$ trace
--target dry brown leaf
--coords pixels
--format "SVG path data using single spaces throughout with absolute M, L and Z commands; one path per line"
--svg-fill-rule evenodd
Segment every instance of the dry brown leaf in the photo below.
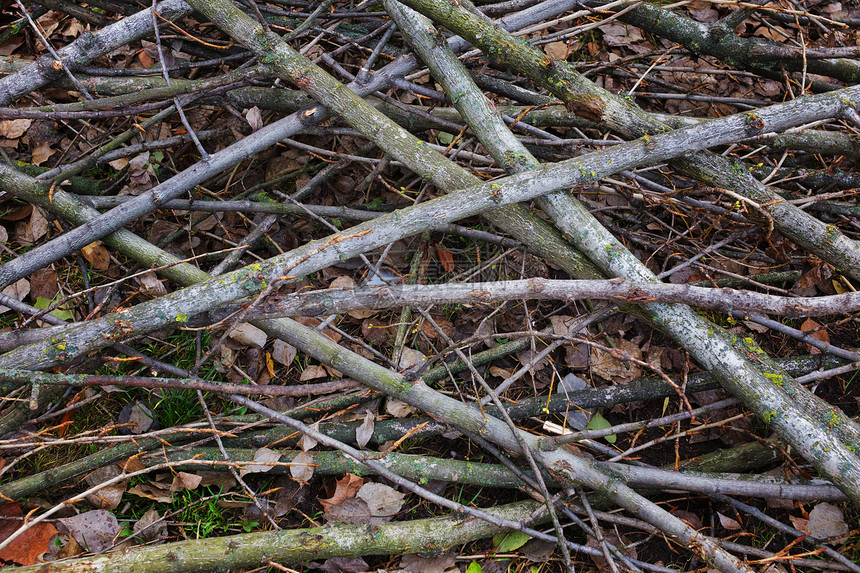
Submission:
M 357 498 L 348 498 L 342 502 L 326 509 L 323 514 L 324 519 L 328 522 L 338 522 L 350 525 L 366 525 L 370 518 L 370 510 L 367 504 L 364 500 Z
M 21 278 L 13 284 L 8 286 L 2 290 L 2 294 L 22 302 L 30 292 L 31 287 L 30 283 L 27 279 Z M 7 307 L 0 305 L 0 314 L 4 313 L 11 310 Z
M 356 288 L 356 282 L 350 277 L 345 275 L 334 278 L 329 285 L 329 289 L 341 289 L 350 290 Z
M 110 266 L 110 256 L 108 251 L 99 240 L 88 245 L 84 246 L 81 250 L 84 257 L 96 270 L 107 270 Z
M 58 532 L 52 523 L 41 522 L 32 526 L 0 551 L 0 560 L 16 563 L 20 565 L 34 565 L 39 562 L 39 557 L 49 551 L 49 542 Z M 0 506 L 0 541 L 6 540 L 22 525 L 22 521 L 15 519 L 2 519 L 2 517 L 22 517 L 22 511 L 17 503 L 8 503 Z
M 592 373 L 605 379 L 620 383 L 628 382 L 643 375 L 639 366 L 629 361 L 625 364 L 622 360 L 615 358 L 611 353 L 591 348 L 591 363 Z M 632 358 L 642 360 L 642 352 L 638 345 L 625 339 L 619 339 L 614 341 L 617 349 L 628 353 Z
M 274 466 L 272 465 L 280 460 L 282 454 L 269 448 L 261 447 L 256 450 L 253 458 L 255 463 L 245 463 L 239 473 L 241 478 L 250 473 L 262 473 L 269 472 Z
M 389 397 L 386 401 L 385 409 L 388 414 L 393 416 L 396 418 L 403 418 L 413 413 L 414 409 L 405 402 Z
M 412 554 L 404 555 L 401 559 L 400 566 L 403 571 L 409 573 L 444 573 L 449 570 L 455 565 L 456 559 L 456 552 L 452 550 L 438 555 L 430 556 L 424 556 L 416 554 Z
M 202 476 L 180 471 L 176 475 L 169 489 L 174 492 L 186 489 L 192 490 L 197 488 L 202 481 Z
M 805 535 L 809 535 L 809 530 L 808 525 L 809 521 L 808 519 L 796 517 L 792 515 L 789 515 L 789 519 L 792 523 L 793 527 Z
M 166 288 L 153 271 L 149 271 L 135 277 L 135 280 L 139 283 L 141 292 L 149 296 L 158 297 L 167 294 Z
M 342 479 L 336 480 L 334 489 L 329 498 L 319 500 L 324 509 L 328 509 L 336 505 L 341 504 L 344 500 L 354 497 L 365 483 L 363 479 L 353 474 L 346 474 Z
M 34 208 L 28 221 L 16 224 L 16 236 L 19 241 L 24 244 L 29 245 L 33 244 L 47 234 L 49 227 L 49 223 L 46 217 L 44 216 L 39 208 Z
M 820 327 L 823 326 L 810 318 L 808 318 L 801 324 L 801 330 L 812 338 L 820 341 L 826 343 L 830 342 L 827 330 Z M 819 349 L 809 344 L 807 344 L 810 354 L 817 354 L 821 352 Z
M 51 149 L 50 145 L 46 142 L 39 142 L 34 149 L 32 153 L 32 163 L 37 166 L 43 164 L 52 155 L 57 151 Z
M 243 345 L 260 349 L 264 347 L 267 341 L 267 336 L 265 332 L 249 323 L 240 323 L 231 329 L 229 335 L 230 338 Z
M 605 534 L 606 541 L 620 549 L 622 554 L 627 557 L 637 559 L 637 553 L 635 545 L 631 545 L 623 535 L 619 537 L 618 533 L 608 530 Z M 615 569 L 611 567 L 601 553 L 598 555 L 590 555 L 600 573 L 610 573 Z M 601 548 L 599 543 L 594 537 L 589 536 L 585 546 L 596 549 Z
M 565 60 L 568 55 L 568 47 L 566 42 L 553 42 L 545 45 L 543 47 L 544 52 L 551 58 L 559 60 Z
M 52 301 L 59 291 L 58 275 L 51 267 L 45 267 L 34 272 L 31 276 L 32 281 L 30 287 L 30 299 L 36 301 L 40 296 Z
M 21 137 L 25 133 L 32 123 L 33 119 L 16 119 L 12 120 L 6 120 L 0 121 L 0 136 L 9 139 L 16 139 Z
M 147 54 L 145 50 L 141 50 L 138 54 L 138 58 L 143 68 L 147 69 L 151 67 L 155 64 L 155 60 Z
M 133 531 L 136 537 L 143 541 L 152 541 L 161 539 L 167 536 L 167 523 L 161 519 L 156 509 L 152 508 L 145 513 L 133 526 Z
M 848 534 L 850 529 L 841 510 L 837 507 L 828 503 L 819 503 L 809 513 L 808 529 L 809 535 L 821 540 L 828 540 L 834 538 L 839 538 Z
M 77 38 L 85 29 L 83 25 L 76 19 L 72 18 L 60 33 L 66 37 Z
M 115 516 L 106 510 L 92 510 L 67 518 L 58 519 L 79 544 L 91 552 L 98 553 L 103 551 L 114 544 L 121 529 Z
M 274 341 L 272 353 L 272 358 L 279 363 L 285 366 L 289 366 L 294 359 L 297 353 L 297 349 L 291 345 L 284 342 L 278 339 Z
M 375 414 L 370 409 L 366 409 L 366 413 L 362 423 L 356 430 L 356 442 L 359 448 L 364 448 L 370 440 L 373 434 L 375 425 Z
M 305 381 L 318 378 L 327 377 L 328 375 L 327 371 L 322 366 L 318 365 L 311 365 L 303 370 L 300 376 L 300 381 Z
M 106 510 L 118 507 L 124 493 L 125 493 L 128 483 L 127 479 L 104 487 L 93 494 L 87 496 L 87 500 L 96 508 Z M 91 487 L 108 481 L 124 473 L 119 466 L 112 464 L 98 469 L 87 475 L 86 481 Z
M 171 501 L 173 496 L 169 490 L 169 486 L 157 487 L 164 484 L 158 484 L 155 482 L 151 482 L 147 484 L 141 484 L 133 487 L 128 490 L 128 493 L 136 495 L 143 498 L 150 499 L 154 501 L 167 503 Z
M 508 370 L 502 368 L 497 366 L 491 366 L 489 369 L 490 374 L 493 376 L 505 379 L 510 377 L 514 374 Z
M 107 163 L 115 170 L 120 171 L 126 167 L 129 163 L 129 159 L 125 157 L 119 158 Z
M 738 521 L 723 514 L 718 511 L 718 516 L 721 526 L 726 529 L 730 531 L 738 531 L 742 529 L 741 525 Z
M 313 477 L 315 466 L 312 453 L 307 451 L 301 451 L 292 459 L 290 467 L 290 473 L 293 478 L 301 482 L 308 482 Z
M 363 485 L 356 495 L 356 497 L 365 501 L 370 511 L 370 516 L 369 523 L 381 523 L 391 521 L 402 508 L 406 494 L 398 492 L 390 486 L 384 484 L 373 482 L 368 482 Z
M 263 127 L 263 121 L 260 109 L 256 106 L 246 110 L 245 115 L 246 120 L 251 127 L 253 131 L 257 131 Z

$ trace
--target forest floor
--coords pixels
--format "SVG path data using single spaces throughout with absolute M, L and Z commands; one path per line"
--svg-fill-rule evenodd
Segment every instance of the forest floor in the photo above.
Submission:
M 49 571 L 531 571 L 860 571 L 860 436 L 857 370 L 860 366 L 860 205 L 860 7 L 856 0 L 751 3 L 705 0 L 675 2 L 451 1 L 162 1 L 157 8 L 130 0 L 4 2 L 0 15 L 0 332 L 0 564 Z

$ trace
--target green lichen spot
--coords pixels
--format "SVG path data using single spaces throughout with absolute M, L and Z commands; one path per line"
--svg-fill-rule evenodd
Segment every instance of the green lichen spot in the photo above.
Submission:
M 764 376 L 768 379 L 775 385 L 780 388 L 782 388 L 784 383 L 784 379 L 783 375 L 769 372 L 763 372 Z
M 183 322 L 181 323 L 187 322 L 188 318 L 186 314 L 184 313 L 179 313 L 175 318 L 176 323 L 177 322 Z
M 824 232 L 823 242 L 828 245 L 834 245 L 839 235 L 839 230 L 833 225 L 828 224 L 825 228 L 825 234 Z
M 764 352 L 751 337 L 745 337 L 743 340 L 743 344 L 748 351 L 758 354 L 764 354 Z
M 834 410 L 830 410 L 832 411 L 828 412 L 826 422 L 829 428 L 830 429 L 841 424 L 843 422 L 842 417 Z

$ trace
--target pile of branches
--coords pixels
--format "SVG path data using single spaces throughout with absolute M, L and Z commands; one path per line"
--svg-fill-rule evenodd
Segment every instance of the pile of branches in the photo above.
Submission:
M 80 505 L 85 497 L 148 472 L 216 466 L 230 470 L 259 510 L 267 531 L 138 547 L 33 566 L 40 570 L 219 570 L 287 566 L 329 558 L 438 552 L 511 530 L 554 544 L 559 568 L 594 558 L 602 570 L 670 571 L 654 559 L 636 559 L 605 528 L 644 532 L 682 558 L 724 572 L 752 571 L 752 561 L 860 571 L 851 558 L 736 498 L 860 503 L 860 425 L 813 389 L 858 368 L 859 208 L 852 202 L 860 178 L 858 16 L 847 2 L 696 3 L 690 8 L 620 0 L 514 0 L 473 4 L 469 0 L 380 0 L 359 3 L 229 0 L 164 0 L 145 7 L 120 0 L 19 2 L 5 13 L 0 107 L 5 138 L 0 187 L 9 221 L 29 217 L 30 245 L 22 231 L 7 243 L 0 276 L 2 303 L 16 322 L 0 335 L 0 377 L 9 393 L 0 418 L 3 447 L 13 453 L 0 495 L 20 501 L 68 483 L 76 485 L 49 509 L 39 508 L 0 543 L 11 547 L 28 529 Z M 197 394 L 206 415 L 203 426 L 169 428 L 129 439 L 106 427 L 101 451 L 27 477 L 8 470 L 39 449 L 62 448 L 59 428 L 20 432 L 22 425 L 49 408 L 73 408 L 67 386 L 164 387 Z M 289 473 L 300 483 L 321 474 L 363 473 L 438 506 L 440 516 L 302 529 L 272 513 L 246 474 L 256 454 L 258 465 L 290 460 Z M 757 435 L 729 465 L 640 459 L 634 439 L 609 447 L 623 433 L 672 426 L 666 442 L 707 431 L 728 407 L 755 420 L 748 433 Z M 775 527 L 787 548 L 773 552 L 721 539 L 720 527 L 698 527 L 655 502 L 664 490 L 702 496 Z M 452 433 L 498 462 L 477 469 L 444 457 L 413 456 L 398 451 L 418 439 Z M 482 507 L 459 503 L 427 486 L 428 479 L 522 489 L 525 500 Z M 191 368 L 147 353 L 147 343 L 175 331 L 210 332 Z M 665 415 L 614 427 L 593 410 L 633 402 Z M 259 450 L 230 449 L 255 425 L 272 424 L 268 433 L 248 435 L 245 449 L 275 443 L 299 431 L 299 447 L 261 462 Z M 49 305 L 28 303 L 25 290 L 79 269 Z M 105 363 L 143 365 L 153 376 L 104 374 L 96 371 Z M 123 468 L 85 489 L 76 483 L 106 465 Z M 216 396 L 257 415 L 212 411 L 206 405 Z M 318 423 L 351 405 L 364 422 Z M 389 399 L 388 413 L 413 412 L 402 419 L 376 415 L 368 403 Z M 300 380 L 286 372 L 294 362 L 320 364 Z M 441 273 L 472 271 L 432 285 L 430 262 Z M 786 463 L 784 475 L 765 479 L 760 473 Z M 577 387 L 574 369 L 596 387 Z

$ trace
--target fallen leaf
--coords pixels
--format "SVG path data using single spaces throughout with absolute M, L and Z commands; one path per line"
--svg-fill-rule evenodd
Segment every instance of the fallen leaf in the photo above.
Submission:
M 321 324 L 322 324 L 320 320 L 312 317 L 296 317 L 295 320 L 303 325 L 311 328 L 315 328 Z M 325 328 L 321 333 L 336 343 L 342 339 L 342 335 L 329 328 Z
M 273 344 L 272 357 L 274 360 L 285 366 L 289 366 L 293 361 L 297 353 L 296 348 L 291 345 L 280 340 L 276 339 Z
M 359 448 L 364 448 L 370 440 L 373 434 L 375 417 L 374 413 L 370 409 L 366 409 L 366 414 L 362 423 L 356 430 L 356 441 Z
M 32 123 L 33 119 L 16 119 L 12 120 L 6 120 L 0 121 L 0 136 L 10 139 L 16 139 L 20 137 L 25 133 Z
M 364 479 L 352 474 L 347 474 L 342 478 L 335 481 L 335 487 L 329 498 L 319 500 L 324 509 L 327 509 L 340 504 L 346 499 L 354 497 L 364 484 Z
M 313 438 L 306 434 L 302 434 L 298 441 L 298 445 L 302 451 L 308 451 L 312 449 L 316 446 L 318 442 Z M 319 429 L 319 422 L 316 422 L 310 426 L 312 429 L 317 430 Z
M 809 533 L 808 525 L 809 521 L 808 519 L 796 517 L 792 515 L 789 515 L 789 519 L 792 523 L 793 527 L 805 535 L 808 535 Z
M 439 555 L 426 556 L 415 554 L 404 555 L 401 559 L 400 566 L 403 571 L 409 573 L 443 573 L 453 567 L 456 562 L 456 554 L 453 550 Z
M 40 142 L 34 149 L 32 155 L 32 163 L 37 166 L 43 163 L 52 155 L 57 151 L 51 149 L 50 145 L 46 142 Z
M 738 531 L 742 529 L 741 525 L 738 521 L 723 514 L 718 511 L 718 517 L 722 527 L 730 531 Z
M 199 486 L 202 481 L 202 476 L 181 471 L 176 474 L 170 487 L 170 491 L 174 492 L 186 489 L 194 490 Z
M 62 518 L 58 520 L 67 531 L 81 546 L 94 553 L 101 552 L 113 545 L 121 529 L 115 516 L 106 510 L 94 510 L 67 518 Z
M 300 376 L 300 381 L 305 381 L 318 378 L 327 377 L 328 375 L 327 371 L 322 366 L 318 365 L 311 365 L 303 370 Z
M 313 454 L 307 451 L 301 451 L 291 460 L 290 473 L 293 478 L 301 482 L 308 482 L 313 477 L 315 466 L 313 459 Z
M 402 507 L 405 494 L 398 492 L 388 485 L 374 482 L 368 482 L 360 489 L 356 495 L 357 498 L 362 499 L 366 502 L 370 512 L 370 516 L 369 523 L 381 523 L 390 521 L 395 517 Z
M 40 562 L 39 557 L 49 551 L 49 543 L 54 536 L 58 534 L 58 530 L 51 523 L 39 522 L 28 529 L 0 551 L 0 560 L 26 566 L 33 565 Z M 22 512 L 18 503 L 8 503 L 0 506 L 0 541 L 4 541 L 20 528 L 23 522 L 17 519 L 2 519 L 2 517 L 22 517 Z
M 340 276 L 331 281 L 329 285 L 329 289 L 338 289 L 351 290 L 357 287 L 355 280 L 350 277 L 345 275 L 344 276 Z
M 326 559 L 318 568 L 323 571 L 331 573 L 362 573 L 369 570 L 369 565 L 360 557 L 338 557 Z
M 403 370 L 419 367 L 426 362 L 427 358 L 422 352 L 408 347 L 404 347 L 401 354 L 398 364 L 398 369 Z
M 158 540 L 167 537 L 167 523 L 159 515 L 158 511 L 153 508 L 147 511 L 133 526 L 133 532 L 138 539 L 145 542 Z
M 830 342 L 828 333 L 820 324 L 808 317 L 801 325 L 801 330 L 812 338 L 826 343 Z M 811 354 L 817 354 L 821 352 L 819 349 L 807 343 L 807 347 Z
M 62 36 L 75 38 L 79 36 L 84 30 L 83 25 L 76 19 L 72 18 L 61 32 Z
M 258 328 L 248 323 L 242 323 L 235 326 L 229 333 L 229 337 L 243 345 L 250 346 L 257 348 L 263 348 L 267 341 L 267 336 L 265 332 Z
M 624 556 L 634 559 L 638 558 L 635 546 L 630 544 L 624 536 L 620 536 L 614 531 L 609 530 L 605 532 L 605 540 L 610 544 L 618 548 Z M 596 555 L 590 555 L 600 573 L 610 573 L 616 569 L 609 566 L 601 551 Z M 593 536 L 589 536 L 587 541 L 586 546 L 597 550 L 601 547 L 599 543 Z
M 30 291 L 30 283 L 27 279 L 23 278 L 17 281 L 13 284 L 8 286 L 2 290 L 2 294 L 19 301 L 23 301 Z M 0 306 L 0 313 L 4 313 L 10 310 L 8 307 Z
M 276 374 L 274 362 L 272 358 L 271 353 L 266 352 L 264 357 L 266 368 L 267 373 L 270 378 L 274 377 Z
M 595 411 L 586 427 L 589 430 L 601 430 L 609 428 L 613 425 L 598 412 Z M 602 437 L 609 443 L 614 444 L 618 437 L 614 434 L 610 434 Z
M 96 270 L 107 270 L 110 266 L 110 256 L 107 250 L 99 240 L 88 245 L 84 246 L 81 250 L 83 256 Z
M 129 163 L 129 159 L 126 157 L 122 157 L 124 158 L 120 158 L 107 162 L 114 170 L 120 171 L 126 167 Z
M 367 504 L 364 500 L 357 498 L 347 498 L 343 502 L 331 506 L 324 511 L 323 516 L 327 522 L 339 522 L 354 525 L 364 525 L 370 523 L 370 510 Z
M 415 410 L 405 402 L 389 397 L 386 401 L 385 409 L 388 414 L 393 416 L 396 418 L 403 418 L 411 414 Z
M 522 547 L 519 554 L 533 562 L 547 562 L 551 559 L 554 552 L 558 545 L 552 542 L 536 539 L 532 539 Z
M 440 265 L 445 272 L 453 272 L 456 268 L 453 257 L 452 253 L 448 250 L 443 248 L 438 244 L 436 246 L 437 257 L 439 258 Z
M 124 480 L 102 488 L 95 493 L 87 496 L 87 500 L 96 508 L 106 510 L 118 507 L 127 487 L 128 481 Z M 91 487 L 108 481 L 124 473 L 117 465 L 112 464 L 98 469 L 87 475 L 86 481 Z
M 150 499 L 154 501 L 167 503 L 172 501 L 173 496 L 169 490 L 169 486 L 160 487 L 152 482 L 146 484 L 142 484 L 132 487 L 128 491 L 129 494 L 133 494 L 143 498 Z
M 155 64 L 155 60 L 147 54 L 145 50 L 141 50 L 138 54 L 138 58 L 142 66 L 147 69 L 151 67 Z
M 512 376 L 513 374 L 511 371 L 497 366 L 491 366 L 489 369 L 490 375 L 501 378 L 506 379 Z
M 532 537 L 522 532 L 516 531 L 512 531 L 505 534 L 501 534 L 493 538 L 494 544 L 498 546 L 498 552 L 507 553 L 515 551 L 527 543 Z
M 559 60 L 565 60 L 568 55 L 568 47 L 566 42 L 553 42 L 545 45 L 543 47 L 544 52 L 551 58 Z
M 849 527 L 840 509 L 833 505 L 828 503 L 819 503 L 810 511 L 809 516 L 808 527 L 809 535 L 820 540 L 827 540 L 833 538 L 838 538 L 845 535 L 849 532 Z
M 272 468 L 274 462 L 278 462 L 281 458 L 281 454 L 269 448 L 261 447 L 256 450 L 254 456 L 254 461 L 260 463 L 245 463 L 239 473 L 241 478 L 250 473 L 262 473 L 269 472 Z
M 153 271 L 149 271 L 135 277 L 135 280 L 140 284 L 142 294 L 156 298 L 167 294 L 166 288 Z
M 30 293 L 30 299 L 34 301 L 41 297 L 52 300 L 59 291 L 58 275 L 51 267 L 45 267 L 34 272 L 31 276 L 32 281 Z
M 643 372 L 639 366 L 629 361 L 625 362 L 616 358 L 609 352 L 593 348 L 591 348 L 591 367 L 593 375 L 618 383 L 625 383 L 641 376 Z M 621 338 L 614 341 L 615 347 L 619 350 L 627 352 L 631 357 L 638 360 L 642 360 L 642 352 L 638 345 L 625 339 Z
M 245 115 L 246 120 L 253 130 L 256 131 L 263 127 L 263 122 L 260 109 L 256 106 L 246 110 Z
M 28 221 L 17 223 L 15 230 L 15 235 L 20 242 L 26 245 L 32 245 L 47 234 L 49 227 L 49 222 L 39 208 L 34 208 Z

